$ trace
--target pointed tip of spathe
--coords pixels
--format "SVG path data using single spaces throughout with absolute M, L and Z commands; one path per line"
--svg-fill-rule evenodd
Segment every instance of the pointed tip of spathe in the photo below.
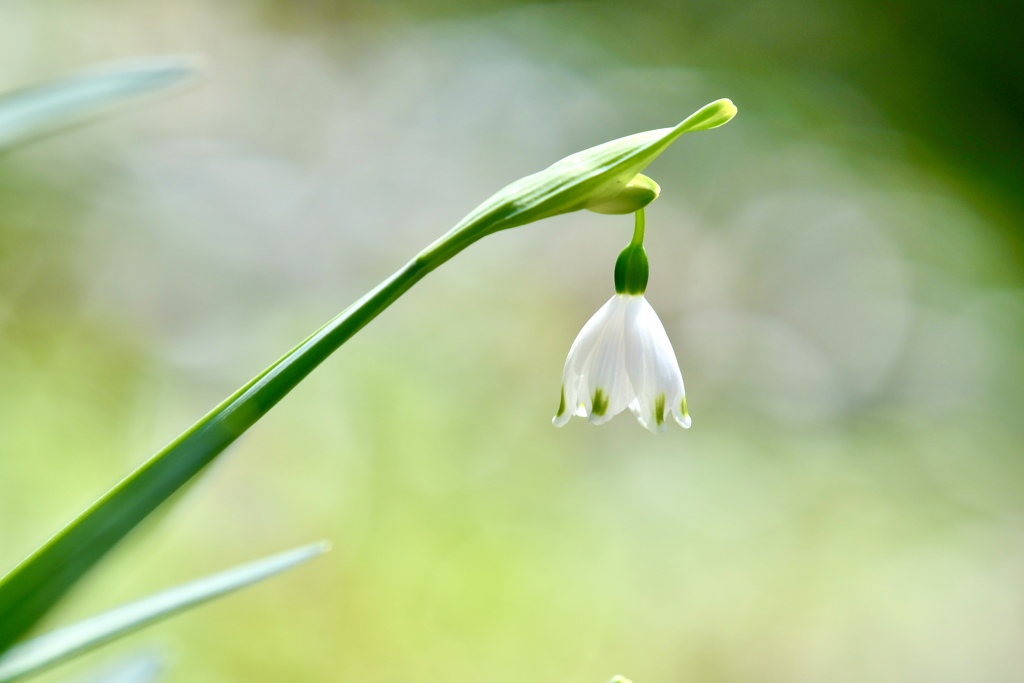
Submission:
M 738 109 L 730 99 L 722 98 L 706 105 L 685 119 L 677 128 L 677 132 L 693 132 L 713 129 L 727 123 L 738 113 Z
M 738 109 L 731 99 L 727 98 L 716 101 L 721 105 L 721 115 L 723 120 L 717 125 L 721 125 L 730 121 L 738 114 Z
M 727 98 L 722 98 L 711 104 L 720 106 L 724 115 L 727 117 L 726 121 L 730 120 L 738 113 L 738 109 L 731 99 Z

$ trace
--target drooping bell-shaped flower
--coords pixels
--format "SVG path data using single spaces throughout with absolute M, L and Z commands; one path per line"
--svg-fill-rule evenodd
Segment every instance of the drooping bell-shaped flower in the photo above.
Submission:
M 648 261 L 642 245 L 644 226 L 643 210 L 636 212 L 637 227 L 632 243 L 619 255 L 615 270 L 616 294 L 586 323 L 571 347 L 563 370 L 561 403 L 552 424 L 559 426 L 566 424 L 572 415 L 587 417 L 594 424 L 601 424 L 628 407 L 643 426 L 653 432 L 663 431 L 670 415 L 685 429 L 692 424 L 687 410 L 682 376 L 670 342 L 661 321 L 644 296 L 648 277 Z

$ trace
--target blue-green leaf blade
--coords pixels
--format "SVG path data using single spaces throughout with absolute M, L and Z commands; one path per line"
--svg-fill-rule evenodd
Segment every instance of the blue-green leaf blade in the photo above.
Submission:
M 185 610 L 268 578 L 302 563 L 324 552 L 328 547 L 321 543 L 296 549 L 228 570 L 157 593 L 75 624 L 65 627 L 15 646 L 0 657 L 0 683 L 7 683 L 35 673 Z
M 65 78 L 0 95 L 0 153 L 18 144 L 113 110 L 122 105 L 196 82 L 201 71 L 195 59 L 183 57 L 167 57 L 142 60 L 91 69 Z

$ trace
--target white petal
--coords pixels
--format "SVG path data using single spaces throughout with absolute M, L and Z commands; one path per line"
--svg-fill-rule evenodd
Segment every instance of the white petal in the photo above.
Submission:
M 677 399 L 675 399 L 672 405 L 672 409 L 674 417 L 677 423 L 684 428 L 689 428 L 691 425 L 691 420 L 686 407 L 685 393 Z
M 684 395 L 683 381 L 675 355 L 663 325 L 655 312 L 643 296 L 631 297 L 625 319 L 625 335 L 626 369 L 638 401 L 638 405 L 634 413 L 642 425 L 652 431 L 663 429 L 670 410 L 682 426 L 689 427 L 689 419 L 683 410 L 682 402 Z
M 659 427 L 653 419 L 652 421 L 650 412 L 645 413 L 641 408 L 640 402 L 638 398 L 634 398 L 629 405 L 630 410 L 641 425 L 653 433 L 659 433 L 665 431 L 664 425 Z
M 624 321 L 630 297 L 617 294 L 611 301 L 613 313 L 604 321 L 597 344 L 594 349 L 586 383 L 589 393 L 584 397 L 591 423 L 600 424 L 609 420 L 627 407 L 634 397 L 625 366 Z
M 573 414 L 585 416 L 589 413 L 589 389 L 587 383 L 587 372 L 596 347 L 601 339 L 603 330 L 610 317 L 621 316 L 614 296 L 596 312 L 585 325 L 572 344 L 563 370 L 562 389 L 564 401 L 560 403 L 560 412 L 551 420 L 555 426 L 563 426 Z
M 552 424 L 557 427 L 564 426 L 569 420 L 573 413 L 574 412 L 568 408 L 572 404 L 567 401 L 566 389 L 564 385 L 562 387 L 559 407 L 557 413 L 552 419 Z M 572 400 L 575 400 L 575 395 L 573 392 L 572 396 Z

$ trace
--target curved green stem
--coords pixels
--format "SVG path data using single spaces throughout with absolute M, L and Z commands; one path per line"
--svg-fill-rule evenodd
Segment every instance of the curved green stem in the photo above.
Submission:
M 645 227 L 645 220 L 644 209 L 642 208 L 635 212 L 635 224 L 633 236 L 630 245 L 633 246 L 643 246 Z
M 675 127 L 635 134 L 574 154 L 540 172 L 516 181 L 484 202 L 455 227 L 395 273 L 246 384 L 98 500 L 0 581 L 0 653 L 4 652 L 35 625 L 96 564 L 141 521 L 201 471 L 338 348 L 427 274 L 485 235 L 582 208 L 596 197 L 613 196 L 683 133 L 710 129 L 728 122 L 737 111 L 729 100 L 719 100 L 702 108 Z M 642 211 L 637 216 L 642 240 Z
M 331 354 L 432 270 L 470 244 L 445 242 L 431 246 L 251 380 L 121 482 L 9 574 L 0 585 L 0 653 L 12 644 L 71 587 L 81 574 L 126 535 L 137 522 L 149 514 L 252 426 Z M 49 578 L 42 586 L 37 578 L 41 572 Z

